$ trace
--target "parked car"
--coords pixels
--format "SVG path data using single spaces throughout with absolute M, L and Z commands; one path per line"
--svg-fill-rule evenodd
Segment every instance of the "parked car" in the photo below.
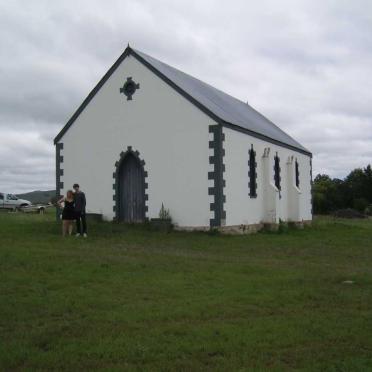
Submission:
M 32 204 L 29 200 L 20 199 L 16 196 L 12 194 L 0 193 L 0 208 L 5 209 L 9 209 L 14 210 L 18 209 L 22 207 L 28 206 Z

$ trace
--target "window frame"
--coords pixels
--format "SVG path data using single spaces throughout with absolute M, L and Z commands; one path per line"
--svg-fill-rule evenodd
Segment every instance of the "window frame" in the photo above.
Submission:
M 276 187 L 280 192 L 281 190 L 281 176 L 280 159 L 277 152 L 276 155 L 274 157 L 274 183 Z
M 250 198 L 257 198 L 257 168 L 256 155 L 256 151 L 254 151 L 253 145 L 252 143 L 251 147 L 252 148 L 248 150 L 248 175 L 249 183 L 248 181 L 249 194 Z
M 298 189 L 300 188 L 300 179 L 299 164 L 297 160 L 297 159 L 296 157 L 295 164 L 295 184 Z

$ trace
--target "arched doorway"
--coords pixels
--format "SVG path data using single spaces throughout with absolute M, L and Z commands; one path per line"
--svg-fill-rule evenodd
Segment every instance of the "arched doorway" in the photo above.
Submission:
M 118 171 L 118 192 L 119 196 L 118 205 L 118 214 L 119 220 L 126 222 L 144 222 L 145 218 L 145 175 L 143 167 L 139 158 L 135 156 L 132 152 L 128 152 L 120 163 Z

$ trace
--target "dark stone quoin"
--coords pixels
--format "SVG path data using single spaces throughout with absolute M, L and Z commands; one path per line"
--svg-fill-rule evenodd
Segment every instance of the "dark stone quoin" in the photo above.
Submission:
M 214 197 L 214 201 L 210 205 L 210 210 L 214 212 L 214 218 L 210 220 L 210 228 L 219 227 L 225 224 L 226 217 L 226 213 L 224 209 L 224 203 L 226 202 L 226 198 L 223 193 L 223 189 L 225 186 L 225 181 L 223 177 L 225 166 L 223 163 L 223 158 L 225 154 L 223 147 L 224 136 L 221 125 L 211 125 L 209 128 L 209 132 L 213 134 L 213 140 L 209 142 L 209 148 L 213 149 L 213 155 L 209 159 L 209 163 L 214 165 L 214 171 L 208 172 L 208 179 L 213 180 L 213 186 L 209 188 L 208 193 Z

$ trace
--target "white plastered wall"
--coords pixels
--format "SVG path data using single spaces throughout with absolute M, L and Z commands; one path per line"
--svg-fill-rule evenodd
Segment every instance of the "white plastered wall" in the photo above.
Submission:
M 299 152 L 275 145 L 229 128 L 224 128 L 225 140 L 223 145 L 225 150 L 224 162 L 225 166 L 224 178 L 226 182 L 224 193 L 226 197 L 226 202 L 224 206 L 226 213 L 226 224 L 231 226 L 245 224 L 243 225 L 255 224 L 263 222 L 278 222 L 280 218 L 284 221 L 308 221 L 312 219 L 311 198 L 310 157 Z M 248 185 L 249 181 L 248 172 L 249 150 L 252 144 L 256 152 L 257 172 L 257 198 L 250 198 Z M 281 177 L 281 187 L 280 196 L 274 185 L 274 157 L 277 152 L 280 159 Z M 300 186 L 296 194 L 294 170 L 291 174 L 289 167 L 294 167 L 295 158 L 299 164 L 299 170 Z M 266 158 L 262 157 L 266 148 L 268 153 Z M 293 156 L 292 165 L 287 163 Z
M 215 123 L 208 117 L 133 57 L 129 56 L 122 63 L 93 98 L 59 142 L 64 144 L 61 154 L 64 160 L 60 167 L 65 171 L 61 179 L 65 187 L 60 192 L 65 193 L 75 182 L 79 183 L 87 198 L 87 211 L 103 214 L 104 218 L 110 220 L 115 217 L 113 194 L 115 164 L 120 158 L 120 153 L 130 147 L 140 152 L 140 158 L 145 161 L 145 169 L 148 173 L 147 181 L 148 207 L 147 217 L 152 218 L 157 217 L 162 203 L 169 209 L 175 223 L 181 226 L 209 226 L 211 196 L 208 196 L 208 173 L 210 169 L 208 144 L 209 138 L 208 127 Z M 127 101 L 126 97 L 118 92 L 128 77 L 132 77 L 135 82 L 140 84 L 131 101 Z

